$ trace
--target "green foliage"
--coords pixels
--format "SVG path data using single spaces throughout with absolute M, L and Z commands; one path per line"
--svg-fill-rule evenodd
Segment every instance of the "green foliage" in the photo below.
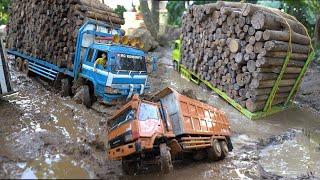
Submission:
M 8 8 L 10 1 L 11 0 L 1 0 L 0 3 L 0 24 L 6 24 L 8 21 L 8 16 L 9 18 L 8 12 Z
M 119 16 L 123 18 L 123 13 L 127 11 L 126 10 L 125 7 L 121 5 L 117 5 L 117 6 L 114 10 L 115 13 L 119 15 Z
M 168 11 L 168 24 L 172 25 L 181 26 L 181 18 L 185 9 L 185 2 L 183 1 L 169 1 L 166 6 L 166 7 Z

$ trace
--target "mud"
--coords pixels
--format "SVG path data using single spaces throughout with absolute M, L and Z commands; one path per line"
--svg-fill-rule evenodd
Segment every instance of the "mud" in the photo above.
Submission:
M 231 139 L 235 148 L 225 160 L 214 163 L 205 160 L 195 161 L 189 159 L 174 162 L 174 172 L 167 175 L 160 175 L 157 167 L 146 169 L 132 177 L 124 176 L 121 167 L 121 162 L 108 160 L 106 156 L 107 140 L 106 129 L 106 123 L 112 112 L 121 106 L 108 107 L 98 103 L 94 104 L 93 109 L 87 109 L 84 105 L 78 104 L 70 98 L 63 98 L 46 82 L 35 77 L 30 78 L 10 69 L 15 87 L 19 92 L 0 101 L 0 138 L 0 178 L 93 178 L 116 179 L 235 179 L 259 179 L 264 178 L 268 179 L 289 178 L 320 178 L 320 119 L 318 115 L 310 112 L 310 108 L 294 108 L 289 110 L 258 121 L 249 120 L 204 86 L 198 86 L 182 78 L 172 67 L 169 49 L 160 48 L 157 52 L 160 58 L 158 72 L 150 74 L 151 89 L 146 93 L 145 98 L 150 98 L 154 93 L 167 86 L 175 87 L 180 92 L 184 91 L 227 112 L 231 122 L 231 128 L 233 132 Z

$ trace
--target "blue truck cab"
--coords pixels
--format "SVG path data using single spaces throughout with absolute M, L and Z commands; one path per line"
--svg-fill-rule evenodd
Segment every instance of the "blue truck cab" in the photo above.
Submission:
M 28 72 L 30 71 L 36 74 L 46 78 L 52 81 L 56 81 L 62 78 L 62 89 L 71 89 L 71 82 L 74 82 L 80 79 L 84 82 L 84 90 L 83 103 L 89 107 L 92 99 L 88 99 L 94 96 L 106 104 L 113 104 L 119 100 L 128 100 L 134 94 L 143 94 L 149 86 L 147 82 L 146 53 L 143 51 L 135 47 L 118 43 L 114 43 L 112 40 L 114 36 L 122 37 L 122 31 L 117 28 L 111 27 L 107 24 L 89 19 L 78 31 L 75 55 L 73 61 L 73 66 L 72 70 L 65 68 L 59 67 L 47 60 L 42 60 L 12 49 L 7 50 L 9 54 L 15 55 L 16 59 L 16 64 L 21 64 L 21 70 Z M 94 67 L 95 62 L 103 53 L 107 55 L 107 62 L 105 67 L 98 65 Z

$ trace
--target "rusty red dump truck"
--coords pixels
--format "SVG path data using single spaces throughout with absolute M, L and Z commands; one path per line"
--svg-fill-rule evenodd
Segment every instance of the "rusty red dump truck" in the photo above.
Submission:
M 207 104 L 180 94 L 172 88 L 167 87 L 155 95 L 152 100 L 153 102 L 142 100 L 136 95 L 125 105 L 119 110 L 115 114 L 108 122 L 109 129 L 108 134 L 109 141 L 108 156 L 110 160 L 122 160 L 123 169 L 125 173 L 130 174 L 137 172 L 139 168 L 147 165 L 156 164 L 160 165 L 161 169 L 165 174 L 173 170 L 172 160 L 184 154 L 193 155 L 194 158 L 206 157 L 212 160 L 220 160 L 227 156 L 228 152 L 232 151 L 233 147 L 230 138 L 230 128 L 229 121 L 225 113 L 212 106 Z

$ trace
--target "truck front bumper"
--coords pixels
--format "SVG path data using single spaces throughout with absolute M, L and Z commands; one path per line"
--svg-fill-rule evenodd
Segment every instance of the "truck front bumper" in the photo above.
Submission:
M 145 85 L 146 84 L 112 84 L 111 88 L 115 90 L 116 93 L 113 94 L 105 93 L 103 99 L 106 104 L 114 104 L 119 100 L 128 100 L 135 94 L 140 94 L 138 95 L 144 94 L 145 90 L 150 88 L 149 84 Z
M 141 143 L 137 141 L 132 143 L 131 143 L 116 147 L 108 150 L 108 154 L 107 154 L 109 159 L 112 160 L 120 160 L 124 157 L 137 153 L 141 152 Z

